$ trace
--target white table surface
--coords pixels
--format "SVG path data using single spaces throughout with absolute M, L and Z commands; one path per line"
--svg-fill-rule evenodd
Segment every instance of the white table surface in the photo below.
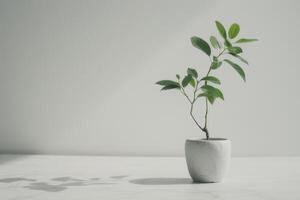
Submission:
M 191 182 L 187 170 L 184 158 L 156 157 L 111 157 L 89 156 L 58 156 L 26 155 L 22 156 L 18 155 L 0 155 L 0 200 L 66 200 L 70 199 L 75 200 L 81 199 L 88 200 L 120 200 L 133 200 L 137 199 L 141 200 L 156 199 L 166 200 L 170 199 L 175 200 L 193 199 L 202 200 L 218 199 L 227 200 L 266 200 L 273 199 L 280 200 L 300 200 L 300 158 L 295 157 L 281 158 L 273 157 L 275 158 L 232 158 L 231 167 L 226 179 L 223 183 L 211 184 L 195 184 Z

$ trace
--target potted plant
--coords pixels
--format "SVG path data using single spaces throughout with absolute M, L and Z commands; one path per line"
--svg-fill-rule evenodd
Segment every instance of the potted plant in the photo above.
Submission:
M 224 26 L 218 21 L 215 22 L 218 31 L 221 36 L 223 41 L 222 43 L 214 36 L 210 36 L 210 45 L 204 40 L 196 36 L 191 37 L 191 42 L 194 47 L 204 52 L 209 58 L 210 64 L 207 72 L 204 76 L 200 77 L 196 69 L 192 68 L 187 68 L 187 74 L 181 79 L 180 75 L 176 75 L 176 81 L 170 80 L 162 80 L 157 82 L 158 85 L 162 86 L 161 90 L 178 90 L 186 99 L 190 105 L 189 111 L 191 118 L 195 124 L 205 135 L 205 139 L 191 140 L 186 140 L 185 147 L 185 152 L 188 169 L 192 179 L 196 182 L 220 182 L 223 178 L 226 172 L 230 162 L 231 146 L 230 140 L 221 138 L 212 138 L 209 133 L 208 126 L 208 112 L 209 104 L 213 105 L 216 99 L 220 99 L 224 100 L 224 96 L 222 92 L 217 86 L 221 84 L 221 82 L 218 77 L 213 76 L 213 72 L 219 69 L 224 65 L 228 65 L 236 71 L 245 82 L 246 80 L 245 73 L 241 66 L 234 61 L 231 60 L 232 58 L 247 65 L 249 64 L 241 55 L 243 51 L 239 44 L 257 41 L 257 39 L 248 39 L 244 38 L 236 39 L 240 31 L 240 27 L 237 23 L 233 23 L 227 32 Z M 205 99 L 204 125 L 201 125 L 194 115 L 194 106 L 196 101 L 201 98 Z M 189 87 L 190 95 L 188 92 L 187 87 Z

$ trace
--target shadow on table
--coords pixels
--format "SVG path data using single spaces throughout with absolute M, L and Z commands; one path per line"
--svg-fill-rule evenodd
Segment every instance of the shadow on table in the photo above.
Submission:
M 31 183 L 27 186 L 24 186 L 24 188 L 27 188 L 33 190 L 37 190 L 49 192 L 59 192 L 67 189 L 70 187 L 86 186 L 97 185 L 109 185 L 114 184 L 116 183 L 100 182 L 95 182 L 93 181 L 91 182 L 79 180 L 77 181 L 70 182 L 58 184 L 53 184 L 45 182 L 39 182 Z
M 130 183 L 142 185 L 174 185 L 191 184 L 196 184 L 189 178 L 163 178 L 159 177 L 157 178 L 148 178 L 134 179 L 129 181 Z
M 0 178 L 0 183 L 8 183 L 6 184 L 17 182 L 22 182 L 26 185 L 22 187 L 25 188 L 32 190 L 36 190 L 50 192 L 60 192 L 65 190 L 71 187 L 86 186 L 104 185 L 108 185 L 117 184 L 119 180 L 120 181 L 128 176 L 129 175 L 118 175 L 114 176 L 110 176 L 109 179 L 105 180 L 101 179 L 102 178 L 95 177 L 87 179 L 81 179 L 68 176 L 58 177 L 53 178 L 46 182 L 42 182 L 35 179 L 28 178 L 22 177 L 18 177 Z
M 9 154 L 8 154 L 0 154 L 0 165 L 6 163 L 11 162 L 17 160 L 23 159 L 26 158 L 26 155 Z

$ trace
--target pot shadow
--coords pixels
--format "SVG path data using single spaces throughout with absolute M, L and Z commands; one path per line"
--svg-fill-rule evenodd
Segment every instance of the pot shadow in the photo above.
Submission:
M 175 185 L 192 184 L 198 184 L 194 182 L 193 183 L 192 179 L 188 178 L 166 178 L 159 177 L 155 178 L 149 178 L 133 179 L 129 181 L 130 183 L 142 185 Z
M 118 179 L 118 180 L 128 177 L 128 175 L 120 175 L 116 176 L 110 176 L 110 178 L 114 179 Z

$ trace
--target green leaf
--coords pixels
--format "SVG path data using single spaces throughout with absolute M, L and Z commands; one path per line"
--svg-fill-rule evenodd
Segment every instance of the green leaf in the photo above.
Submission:
M 217 84 L 221 84 L 220 80 L 217 78 L 213 76 L 207 76 L 203 78 L 202 77 L 201 81 L 207 81 Z
M 196 84 L 196 82 L 194 78 L 193 77 L 189 83 L 191 86 L 195 88 Z
M 200 38 L 196 36 L 194 36 L 191 38 L 191 42 L 193 46 L 201 50 L 209 56 L 210 56 L 211 52 L 211 49 L 207 42 Z
M 165 90 L 176 89 L 180 89 L 180 86 L 176 85 L 166 85 L 168 86 L 164 86 L 161 90 Z
M 228 47 L 229 52 L 234 54 L 238 54 L 243 52 L 243 50 L 239 47 Z
M 223 37 L 226 41 L 227 37 L 226 31 L 224 27 L 219 21 L 215 21 L 217 28 L 222 37 Z
M 224 96 L 222 92 L 219 89 L 209 85 L 204 85 L 200 88 L 205 92 L 206 92 L 211 95 L 217 98 L 218 97 L 224 100 Z
M 212 36 L 210 36 L 210 41 L 212 45 L 215 49 L 220 49 L 221 47 L 221 46 L 216 37 Z
M 207 92 L 206 92 L 199 94 L 198 97 L 206 97 L 212 105 L 214 102 L 216 97 L 215 97 L 211 94 Z
M 238 24 L 237 23 L 233 23 L 235 24 L 232 24 L 228 32 L 229 38 L 231 39 L 235 38 L 238 34 L 240 30 L 240 28 Z
M 161 90 L 166 90 L 178 88 L 177 89 L 181 88 L 180 87 L 179 83 L 171 80 L 163 80 L 156 82 L 156 84 L 164 86 Z
M 232 44 L 226 39 L 224 43 L 225 46 L 228 47 L 232 47 Z
M 224 60 L 224 61 L 231 65 L 239 74 L 242 78 L 245 82 L 246 80 L 245 73 L 241 67 L 235 63 L 227 59 Z
M 251 42 L 258 41 L 258 39 L 249 39 L 244 38 L 240 39 L 234 43 L 246 43 Z
M 210 95 L 208 95 L 207 98 L 211 104 L 211 106 L 214 102 L 216 98 L 214 96 Z
M 187 75 L 187 77 L 186 75 L 182 81 L 182 86 L 185 87 L 188 85 L 193 78 L 192 75 Z
M 177 82 L 170 80 L 163 80 L 156 82 L 156 84 L 164 86 L 172 85 L 176 85 L 179 86 L 178 82 Z
M 231 55 L 237 58 L 244 63 L 248 65 L 248 61 L 246 60 L 242 57 L 238 55 L 233 53 L 228 53 Z
M 196 70 L 192 68 L 188 68 L 187 70 L 187 74 L 189 74 L 193 76 L 194 78 L 198 78 L 198 74 Z
M 222 64 L 222 62 L 214 61 L 212 62 L 210 67 L 215 70 L 216 69 L 218 69 Z
M 201 93 L 196 97 L 207 97 L 208 93 L 207 93 L 203 92 L 205 93 Z

